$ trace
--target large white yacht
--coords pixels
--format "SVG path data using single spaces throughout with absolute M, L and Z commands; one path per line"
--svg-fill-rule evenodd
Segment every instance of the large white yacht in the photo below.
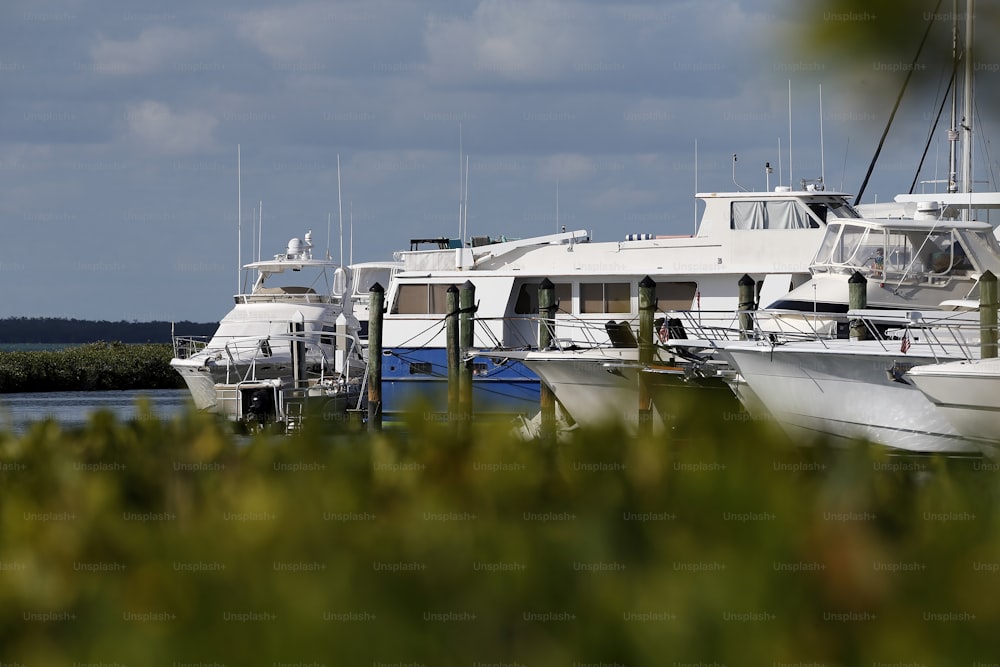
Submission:
M 518 240 L 475 238 L 470 246 L 448 239 L 415 239 L 410 250 L 397 254 L 403 266 L 386 292 L 388 307 L 383 326 L 383 400 L 386 415 L 407 409 L 416 400 L 424 401 L 420 409 L 443 413 L 447 371 L 444 330 L 447 287 L 471 281 L 476 290 L 475 350 L 466 359 L 473 367 L 475 414 L 538 412 L 539 380 L 514 353 L 506 357 L 501 350 L 524 350 L 538 346 L 538 288 L 544 277 L 554 283 L 558 305 L 554 335 L 563 344 L 572 344 L 583 323 L 593 325 L 594 335 L 580 345 L 610 345 L 604 324 L 610 320 L 630 322 L 638 316 L 638 282 L 648 275 L 656 282 L 660 310 L 699 310 L 709 320 L 717 313 L 727 319 L 738 306 L 738 281 L 745 273 L 755 279 L 758 291 L 754 298 L 769 303 L 810 278 L 808 268 L 829 221 L 858 219 L 845 194 L 814 188 L 793 191 L 786 187 L 772 192 L 710 192 L 695 195 L 704 208 L 696 234 L 679 236 L 634 234 L 617 241 L 594 242 L 584 230 Z
M 235 305 L 222 319 L 216 332 L 209 340 L 174 336 L 175 355 L 170 364 L 184 379 L 198 409 L 219 410 L 216 385 L 288 379 L 301 383 L 337 383 L 350 377 L 361 378 L 365 368 L 361 335 L 363 327 L 353 310 L 366 296 L 352 286 L 351 273 L 332 260 L 313 257 L 311 231 L 302 238 L 291 238 L 284 253 L 274 255 L 273 259 L 258 261 L 244 265 L 245 271 L 256 273 L 251 290 L 234 295 Z M 362 273 L 369 279 L 390 275 L 392 265 L 380 265 Z
M 849 305 L 849 280 L 856 272 L 867 278 L 867 308 L 892 310 L 937 309 L 952 306 L 974 307 L 978 302 L 979 277 L 987 270 L 1000 274 L 1000 248 L 989 223 L 946 219 L 868 219 L 840 217 L 829 220 L 810 269 L 811 278 L 770 302 L 769 315 L 756 321 L 757 329 L 782 334 L 806 333 L 812 336 L 847 336 L 847 314 Z M 580 344 L 524 353 L 524 363 L 548 384 L 573 418 L 585 423 L 614 417 L 634 424 L 638 411 L 638 379 L 641 369 L 636 348 Z M 714 337 L 739 334 L 738 318 L 732 312 L 712 317 L 695 311 L 686 314 L 686 330 L 677 333 L 698 338 L 713 330 L 707 325 L 715 323 Z M 691 377 L 691 360 L 677 360 L 671 352 L 658 345 L 654 365 L 678 367 L 674 373 L 681 380 Z M 660 342 L 689 347 L 696 343 L 689 340 L 680 341 L 665 328 Z M 719 371 L 718 365 L 696 358 L 701 367 L 698 378 Z M 940 212 L 941 208 L 924 205 L 923 212 Z M 656 376 L 663 380 L 670 372 L 663 370 Z

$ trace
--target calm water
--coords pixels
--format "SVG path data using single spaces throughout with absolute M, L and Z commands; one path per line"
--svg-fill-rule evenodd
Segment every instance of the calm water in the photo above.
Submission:
M 121 420 L 128 420 L 136 415 L 136 401 L 144 396 L 149 399 L 153 413 L 162 418 L 169 418 L 184 411 L 188 407 L 190 395 L 187 389 L 162 390 L 20 393 L 0 394 L 0 428 L 21 433 L 33 422 L 52 417 L 66 427 L 74 427 L 84 425 L 95 410 L 111 410 Z

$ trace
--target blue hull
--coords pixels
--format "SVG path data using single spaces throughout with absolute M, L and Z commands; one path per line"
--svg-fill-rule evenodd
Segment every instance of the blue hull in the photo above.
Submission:
M 447 397 L 448 387 L 446 350 L 441 348 L 395 348 L 383 350 L 382 369 L 383 416 L 390 419 L 409 411 L 416 411 L 443 414 L 448 412 Z M 473 392 L 473 411 L 477 418 L 504 417 L 520 414 L 532 416 L 539 411 L 540 385 L 538 377 L 519 361 L 511 360 L 504 361 L 485 357 L 475 357 L 472 361 L 474 371 Z

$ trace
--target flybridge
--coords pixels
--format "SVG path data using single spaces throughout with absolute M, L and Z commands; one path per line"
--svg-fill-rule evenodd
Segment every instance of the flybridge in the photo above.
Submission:
M 498 257 L 519 249 L 545 245 L 587 243 L 590 239 L 590 233 L 584 229 L 575 231 L 513 240 L 498 240 L 486 243 L 481 241 L 477 245 L 477 239 L 484 239 L 488 237 L 473 237 L 472 247 L 465 247 L 460 240 L 442 237 L 418 239 L 411 239 L 409 251 L 394 252 L 394 259 L 403 262 L 403 271 L 452 270 L 474 269 L 481 261 Z M 429 244 L 437 247 L 427 249 L 419 248 L 424 244 Z

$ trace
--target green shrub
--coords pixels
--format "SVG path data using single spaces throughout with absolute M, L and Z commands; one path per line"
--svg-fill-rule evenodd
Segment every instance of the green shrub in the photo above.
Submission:
M 149 389 L 177 388 L 183 386 L 182 380 L 169 364 L 173 355 L 172 346 L 164 344 L 131 344 L 98 342 L 59 350 L 0 352 L 0 392 L 75 391 Z
M 731 421 L 711 429 L 680 428 L 705 418 L 692 410 L 677 417 L 678 430 L 648 439 L 629 438 L 617 427 L 578 433 L 571 441 L 551 447 L 517 441 L 495 426 L 474 428 L 470 443 L 457 442 L 447 424 L 413 420 L 401 433 L 371 435 L 336 431 L 317 418 L 296 436 L 237 439 L 225 425 L 196 413 L 160 422 L 141 409 L 139 418 L 124 424 L 101 412 L 83 429 L 68 432 L 47 421 L 18 436 L 0 436 L 0 645 L 5 661 L 26 664 L 278 664 L 566 665 L 781 664 L 870 665 L 880 663 L 966 664 L 993 659 L 1000 570 L 995 465 L 988 461 L 899 458 L 866 449 L 794 448 L 765 424 Z

